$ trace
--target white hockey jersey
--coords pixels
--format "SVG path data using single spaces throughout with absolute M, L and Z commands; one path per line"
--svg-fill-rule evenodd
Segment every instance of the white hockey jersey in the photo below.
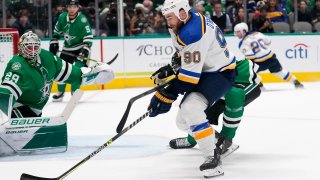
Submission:
M 239 43 L 239 47 L 240 51 L 244 54 L 246 59 L 252 60 L 255 62 L 262 62 L 267 60 L 273 56 L 274 52 L 268 47 L 271 43 L 271 41 L 268 37 L 263 34 L 259 32 L 251 32 L 247 34 L 246 34 Z
M 180 54 L 182 58 L 181 68 L 180 72 L 178 76 L 179 80 L 194 84 L 197 84 L 200 78 L 202 72 L 211 72 L 222 71 L 228 69 L 234 69 L 236 65 L 235 57 L 232 52 L 231 53 L 227 47 L 227 43 L 222 32 L 218 26 L 211 20 L 200 14 L 196 10 L 190 9 L 191 17 L 183 27 L 179 31 L 176 35 L 170 28 L 169 30 L 174 46 L 178 49 Z

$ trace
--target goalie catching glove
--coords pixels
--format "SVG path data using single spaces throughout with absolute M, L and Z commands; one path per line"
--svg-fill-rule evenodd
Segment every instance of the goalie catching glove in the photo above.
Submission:
M 82 85 L 99 84 L 103 85 L 113 80 L 115 76 L 115 75 L 112 69 L 108 64 L 104 63 L 97 63 L 94 67 L 90 68 L 84 67 L 81 68 L 82 74 L 83 72 L 82 79 Z
M 179 53 L 177 52 L 175 52 L 171 60 L 171 64 L 165 65 L 167 66 L 162 67 L 152 74 L 150 78 L 153 80 L 154 80 L 154 84 L 159 85 L 161 85 L 166 82 L 167 78 L 172 75 L 177 75 L 179 72 L 181 65 L 181 57 Z
M 148 110 L 152 110 L 151 111 L 149 115 L 150 117 L 154 117 L 160 114 L 168 112 L 171 108 L 173 102 L 177 99 L 178 95 L 167 92 L 167 90 L 166 88 L 162 88 L 158 90 L 152 98 L 150 104 L 148 108 Z

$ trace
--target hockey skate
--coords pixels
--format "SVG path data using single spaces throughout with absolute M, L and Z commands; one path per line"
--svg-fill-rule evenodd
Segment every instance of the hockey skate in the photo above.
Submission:
M 304 87 L 302 83 L 300 81 L 296 80 L 294 80 L 294 85 L 296 89 L 303 88 Z
M 51 101 L 56 102 L 61 102 L 62 101 L 64 96 L 64 92 L 58 92 L 57 94 L 53 95 L 53 100 Z
M 196 142 L 191 144 L 191 142 L 190 144 L 187 137 L 183 137 L 181 138 L 172 139 L 169 143 L 169 146 L 174 149 L 187 149 L 192 148 L 197 144 Z
M 239 145 L 233 143 L 232 140 L 233 139 L 228 139 L 223 136 L 224 135 L 219 134 L 218 141 L 216 145 L 216 146 L 220 147 L 221 145 L 221 153 L 220 151 L 221 155 L 221 159 L 223 159 L 228 156 L 239 148 Z
M 173 139 L 169 142 L 169 146 L 174 149 L 186 149 L 193 148 L 197 143 L 194 139 L 193 141 L 194 143 L 191 142 L 191 144 L 188 140 L 188 137 L 180 137 L 182 138 L 177 138 Z M 216 130 L 215 133 L 215 143 L 216 143 L 218 139 L 220 136 L 220 135 Z
M 266 91 L 266 89 L 263 83 L 260 82 L 259 84 L 261 91 Z
M 219 147 L 217 147 L 214 151 L 214 156 L 210 156 L 206 158 L 205 162 L 200 166 L 200 170 L 203 174 L 205 178 L 207 178 L 219 176 L 224 174 L 224 173 L 221 166 L 220 153 Z

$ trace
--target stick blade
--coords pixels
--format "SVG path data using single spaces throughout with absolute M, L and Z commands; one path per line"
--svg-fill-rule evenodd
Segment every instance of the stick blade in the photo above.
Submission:
M 117 59 L 118 55 L 118 52 L 113 59 L 112 59 L 108 62 L 106 63 L 109 65 L 110 65 Z
M 59 178 L 46 178 L 34 176 L 29 174 L 23 173 L 20 178 L 20 180 L 59 180 Z
M 122 131 L 128 117 L 128 114 L 130 114 L 126 111 L 122 118 L 117 127 L 116 132 L 119 133 Z

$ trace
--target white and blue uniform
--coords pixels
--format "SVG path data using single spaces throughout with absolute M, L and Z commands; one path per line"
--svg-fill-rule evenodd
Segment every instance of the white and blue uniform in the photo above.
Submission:
M 195 10 L 191 9 L 189 12 L 190 18 L 176 34 L 171 30 L 169 30 L 174 46 L 178 49 L 181 56 L 181 68 L 177 79 L 170 83 L 169 90 L 171 93 L 184 94 L 184 98 L 181 103 L 179 112 L 177 116 L 177 126 L 182 130 L 187 132 L 194 137 L 205 156 L 212 156 L 215 148 L 214 139 L 214 131 L 206 118 L 205 109 L 218 100 L 231 89 L 236 73 L 236 61 L 233 53 L 229 51 L 226 41 L 222 32 L 214 22 L 200 14 Z
M 246 34 L 240 42 L 239 44 L 239 48 L 244 55 L 245 55 L 245 59 L 248 59 L 253 61 L 257 63 L 258 62 L 263 62 L 271 58 L 274 54 L 274 52 L 268 47 L 271 43 L 271 40 L 266 36 L 259 32 L 251 32 L 247 34 Z
M 227 47 L 227 43 L 222 32 L 215 23 L 211 20 L 206 18 L 195 11 L 191 10 L 190 12 L 192 15 L 191 19 L 184 25 L 177 35 L 173 33 L 172 29 L 169 29 L 174 46 L 178 49 L 180 54 L 183 59 L 179 79 L 183 81 L 188 82 L 195 84 L 199 81 L 201 73 L 204 72 L 217 72 L 222 71 L 228 69 L 234 69 L 236 65 L 235 60 L 235 56 L 231 53 Z
M 268 70 L 280 78 L 284 80 L 293 82 L 296 78 L 294 75 L 282 67 L 274 52 L 269 48 L 271 41 L 268 36 L 266 36 L 263 34 L 259 32 L 250 32 L 245 35 L 239 43 L 239 48 L 241 52 L 245 55 L 245 59 L 248 59 L 254 61 L 257 65 L 258 63 L 259 67 L 258 72 L 266 70 Z

